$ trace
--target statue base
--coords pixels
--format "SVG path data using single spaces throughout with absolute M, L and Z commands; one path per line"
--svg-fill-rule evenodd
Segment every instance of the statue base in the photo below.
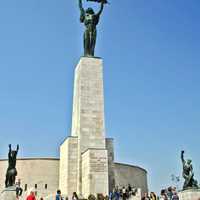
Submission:
M 16 196 L 16 189 L 13 185 L 13 187 L 9 187 L 4 189 L 0 194 L 0 200 L 16 200 L 17 199 Z
M 200 198 L 200 189 L 187 189 L 189 190 L 184 190 L 179 192 L 178 194 L 179 196 L 179 200 L 198 200 L 196 199 Z

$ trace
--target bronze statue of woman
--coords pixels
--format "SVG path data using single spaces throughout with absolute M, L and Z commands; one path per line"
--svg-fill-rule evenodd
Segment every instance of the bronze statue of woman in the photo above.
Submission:
M 99 1 L 101 3 L 100 9 L 96 14 L 92 8 L 87 8 L 85 11 L 82 5 L 82 0 L 79 0 L 80 16 L 80 22 L 83 23 L 84 23 L 86 30 L 85 28 L 84 37 L 84 56 L 93 57 L 96 43 L 97 32 L 96 27 L 99 21 L 99 19 L 104 7 L 104 4 L 108 2 L 104 0 L 99 0 L 98 1 L 94 0 L 95 1 L 97 2 Z M 92 0 L 91 0 L 88 1 L 94 1 Z

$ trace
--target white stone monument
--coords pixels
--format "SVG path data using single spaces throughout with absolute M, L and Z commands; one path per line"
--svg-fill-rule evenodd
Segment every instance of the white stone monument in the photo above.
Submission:
M 198 200 L 200 197 L 200 189 L 191 189 L 187 190 L 184 190 L 178 193 L 179 197 L 179 200 Z
M 102 59 L 93 57 L 82 57 L 79 62 L 75 70 L 74 92 L 72 126 L 71 137 L 68 137 L 63 143 L 60 148 L 60 188 L 63 194 L 67 194 L 70 196 L 75 191 L 84 198 L 86 198 L 91 194 L 97 195 L 98 194 L 108 195 L 109 189 L 108 171 L 110 171 L 108 164 L 108 154 L 106 146 L 104 115 L 104 103 L 103 80 L 103 64 Z
M 7 187 L 9 188 L 5 188 L 0 194 L 0 200 L 16 200 L 16 188 L 14 187 Z

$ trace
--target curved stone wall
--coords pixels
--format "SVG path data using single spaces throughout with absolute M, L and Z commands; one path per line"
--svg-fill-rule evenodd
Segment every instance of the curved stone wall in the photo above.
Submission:
M 22 188 L 28 192 L 31 188 L 38 192 L 37 193 L 38 197 L 45 196 L 47 196 L 53 193 L 55 193 L 58 188 L 59 182 L 59 159 L 49 158 L 34 158 L 30 159 L 18 159 L 17 162 L 17 168 L 18 174 L 17 178 L 21 179 L 21 184 Z M 0 190 L 1 192 L 4 188 L 4 184 L 6 171 L 8 165 L 7 160 L 0 160 Z
M 59 164 L 60 160 L 53 158 L 26 158 L 22 159 L 17 159 L 17 166 L 18 176 L 21 180 L 21 185 L 24 190 L 28 191 L 33 188 L 37 193 L 38 197 L 45 197 L 49 195 L 55 194 L 55 193 L 59 186 Z M 114 163 L 114 168 L 115 184 L 120 187 L 130 185 L 136 188 L 141 188 L 143 193 L 148 190 L 147 185 L 147 171 L 139 167 L 120 163 Z M 7 160 L 0 160 L 0 191 L 4 190 L 4 184 L 6 171 L 8 165 Z
M 148 191 L 147 176 L 147 171 L 144 169 L 137 166 L 130 165 L 121 163 L 115 163 L 115 185 L 121 187 L 125 186 L 125 188 L 129 184 L 133 187 L 137 188 L 141 188 L 142 193 L 146 192 Z

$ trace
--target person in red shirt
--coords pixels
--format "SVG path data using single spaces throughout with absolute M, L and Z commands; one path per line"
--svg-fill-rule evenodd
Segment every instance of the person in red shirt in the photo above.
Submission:
M 32 190 L 30 193 L 31 194 L 27 196 L 26 200 L 36 200 L 35 194 Z

